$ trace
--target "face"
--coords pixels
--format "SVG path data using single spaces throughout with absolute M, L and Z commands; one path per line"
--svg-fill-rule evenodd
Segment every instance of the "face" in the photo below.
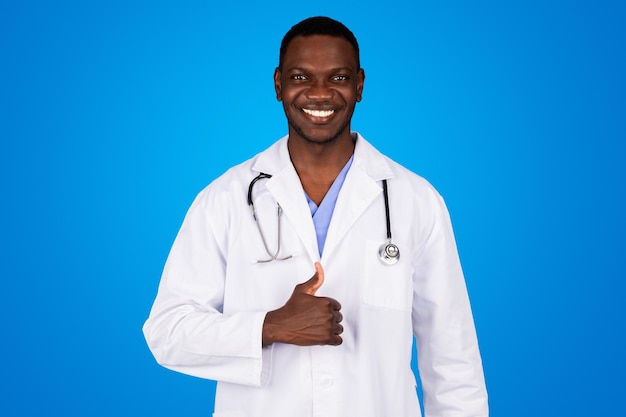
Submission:
M 358 68 L 355 51 L 350 43 L 342 38 L 323 35 L 313 35 L 309 36 L 297 36 L 289 43 L 284 56 L 282 69 L 276 69 L 274 76 L 275 88 L 278 100 L 282 102 L 289 125 L 289 135 L 312 143 L 328 143 L 343 137 L 350 138 L 350 122 L 355 106 L 361 99 L 365 75 L 362 69 Z

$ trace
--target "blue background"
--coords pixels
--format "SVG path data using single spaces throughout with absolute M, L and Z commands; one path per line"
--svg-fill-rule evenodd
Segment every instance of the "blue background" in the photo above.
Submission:
M 271 83 L 281 38 L 293 23 L 312 15 L 327 14 L 346 23 L 358 35 L 367 76 L 363 102 L 357 106 L 353 127 L 391 157 L 430 180 L 445 197 L 451 213 L 474 310 L 493 416 L 623 416 L 625 360 L 624 244 L 626 104 L 626 6 L 621 1 L 418 1 L 283 3 L 137 1 L 51 2 L 24 0 L 0 4 L 0 227 L 2 232 L 0 326 L 0 416 L 211 415 L 213 383 L 159 368 L 146 347 L 141 331 L 157 289 L 162 267 L 185 212 L 197 192 L 224 170 L 263 149 L 286 132 L 286 122 Z

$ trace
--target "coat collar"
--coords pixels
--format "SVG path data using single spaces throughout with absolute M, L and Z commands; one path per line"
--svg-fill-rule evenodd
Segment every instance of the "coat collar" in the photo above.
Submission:
M 393 173 L 385 157 L 368 142 L 358 132 L 353 132 L 353 136 L 356 136 L 353 166 L 359 166 L 367 176 L 376 181 L 393 177 Z M 288 136 L 284 136 L 265 151 L 259 154 L 254 164 L 252 169 L 258 172 L 263 172 L 271 175 L 275 175 L 283 170 L 291 170 L 295 173 L 289 154 L 287 146 Z
M 335 248 L 354 223 L 382 191 L 380 181 L 394 176 L 387 159 L 363 138 L 360 134 L 356 133 L 356 141 L 353 162 L 338 197 L 326 239 L 322 262 L 332 255 Z M 312 260 L 319 260 L 315 230 L 300 180 L 290 159 L 287 147 L 288 136 L 285 136 L 257 157 L 252 170 L 273 175 L 265 184 L 267 188 L 281 206 L 284 214 L 296 231 Z

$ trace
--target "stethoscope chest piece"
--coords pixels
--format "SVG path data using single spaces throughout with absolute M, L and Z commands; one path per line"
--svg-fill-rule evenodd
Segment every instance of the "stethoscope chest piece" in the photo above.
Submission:
M 399 249 L 395 244 L 391 243 L 386 243 L 381 245 L 378 252 L 379 259 L 386 265 L 392 265 L 398 262 L 400 257 L 400 253 Z

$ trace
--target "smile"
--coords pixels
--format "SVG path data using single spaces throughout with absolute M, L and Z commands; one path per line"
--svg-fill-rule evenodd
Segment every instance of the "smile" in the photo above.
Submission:
M 306 114 L 315 117 L 323 118 L 331 115 L 336 111 L 334 110 L 314 110 L 303 108 L 302 111 Z

